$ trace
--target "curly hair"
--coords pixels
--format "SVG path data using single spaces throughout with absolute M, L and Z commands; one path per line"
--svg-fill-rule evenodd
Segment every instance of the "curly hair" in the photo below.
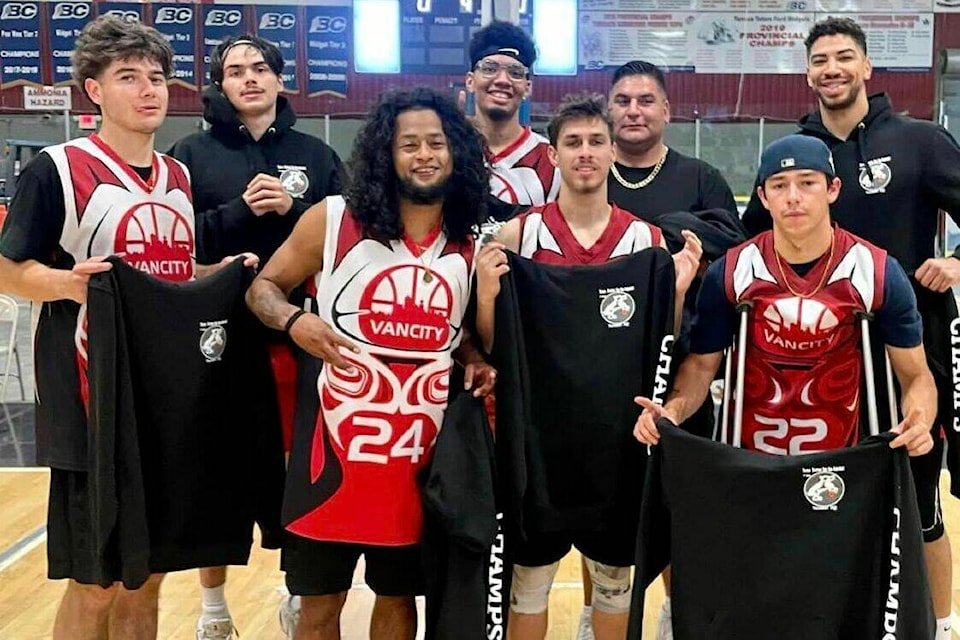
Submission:
M 88 23 L 83 29 L 76 42 L 72 57 L 73 78 L 89 100 L 85 85 L 86 78 L 96 79 L 114 60 L 141 59 L 151 60 L 159 64 L 165 77 L 170 78 L 173 72 L 173 50 L 165 38 L 155 29 L 136 22 L 129 22 L 110 15 L 103 15 Z
M 475 226 L 487 217 L 487 198 L 489 194 L 489 172 L 484 159 L 481 137 L 452 100 L 429 87 L 416 88 L 385 92 L 371 110 L 358 134 L 348 164 L 351 180 L 343 195 L 351 212 L 361 224 L 366 234 L 381 241 L 401 239 L 403 232 L 399 203 L 399 182 L 393 160 L 393 146 L 398 115 L 409 110 L 432 110 L 439 116 L 449 147 L 453 166 L 442 208 L 444 230 L 448 237 L 456 241 L 463 241 L 475 233 Z
M 468 49 L 469 60 L 472 68 L 483 57 L 490 54 L 493 50 L 501 48 L 512 48 L 518 51 L 517 59 L 530 69 L 538 57 L 535 45 L 530 37 L 522 28 L 509 22 L 494 20 L 484 27 L 476 31 L 471 38 Z
M 566 95 L 548 126 L 548 138 L 551 146 L 557 147 L 560 133 L 564 125 L 575 120 L 598 120 L 605 124 L 612 141 L 613 135 L 613 125 L 606 107 L 604 97 L 598 94 Z
M 814 24 L 804 42 L 808 57 L 815 42 L 820 38 L 825 36 L 842 35 L 850 36 L 865 56 L 867 52 L 867 43 L 865 34 L 859 24 L 850 18 L 830 17 Z

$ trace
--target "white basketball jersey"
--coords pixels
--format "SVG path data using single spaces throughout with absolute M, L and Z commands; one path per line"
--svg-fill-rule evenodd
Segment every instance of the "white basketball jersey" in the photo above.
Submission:
M 96 135 L 44 149 L 56 163 L 63 190 L 65 218 L 60 245 L 79 262 L 95 256 L 116 254 L 143 272 L 165 280 L 186 281 L 194 277 L 194 215 L 187 168 L 173 158 L 154 152 L 152 179 L 146 183 Z

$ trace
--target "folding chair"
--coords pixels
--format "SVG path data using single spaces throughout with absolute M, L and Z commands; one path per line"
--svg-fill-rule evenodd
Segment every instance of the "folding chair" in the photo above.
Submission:
M 1 373 L 0 384 L 0 404 L 5 400 L 6 387 L 9 377 L 13 376 L 17 378 L 19 384 L 21 400 L 26 401 L 20 358 L 16 343 L 19 309 L 17 302 L 10 296 L 0 294 L 0 359 Z M 16 375 L 12 374 L 11 368 L 14 363 L 16 364 Z

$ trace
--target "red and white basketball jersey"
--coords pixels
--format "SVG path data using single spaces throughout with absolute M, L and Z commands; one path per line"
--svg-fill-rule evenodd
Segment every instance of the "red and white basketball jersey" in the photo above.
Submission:
M 518 217 L 521 225 L 519 255 L 541 263 L 564 265 L 599 264 L 653 247 L 661 246 L 662 234 L 659 228 L 640 219 L 611 203 L 611 214 L 607 226 L 594 245 L 586 249 L 577 241 L 555 201 L 545 205 L 532 208 Z
M 151 181 L 145 182 L 95 134 L 45 149 L 56 164 L 62 184 L 66 215 L 59 245 L 79 262 L 94 256 L 116 254 L 141 271 L 165 280 L 186 281 L 194 277 L 194 218 L 188 171 L 180 162 L 170 157 L 154 152 Z
M 523 132 L 517 140 L 499 153 L 488 157 L 488 161 L 491 171 L 491 193 L 500 200 L 513 204 L 526 205 L 541 205 L 556 199 L 560 184 L 559 170 L 550 162 L 547 150 L 549 143 L 547 139 L 528 128 L 524 128 Z
M 59 245 L 79 263 L 95 256 L 117 255 L 139 270 L 163 280 L 183 282 L 195 276 L 195 249 L 194 216 L 188 171 L 182 163 L 168 156 L 153 152 L 151 179 L 146 182 L 97 135 L 93 135 L 43 149 L 55 162 L 62 187 L 66 213 Z M 87 354 L 86 305 L 79 312 L 75 337 L 82 395 L 86 403 L 88 395 L 86 371 Z
M 835 226 L 832 256 L 823 258 L 802 278 L 787 265 L 778 263 L 771 231 L 727 252 L 725 278 L 726 296 L 735 305 L 750 303 L 745 372 L 742 447 L 777 455 L 813 453 L 853 445 L 858 441 L 862 358 L 858 314 L 877 310 L 883 303 L 886 252 Z
M 328 486 L 317 507 L 286 526 L 292 533 L 316 539 L 379 545 L 407 545 L 419 542 L 422 529 L 422 512 L 416 473 L 429 463 L 446 406 L 453 349 L 460 343 L 474 266 L 474 241 L 450 241 L 442 231 L 424 253 L 417 258 L 402 240 L 383 242 L 366 237 L 358 221 L 348 211 L 341 196 L 327 197 L 327 219 L 322 271 L 314 277 L 319 315 L 339 334 L 359 346 L 360 353 L 340 351 L 355 369 L 351 373 L 325 364 L 317 382 L 321 408 L 310 451 L 310 483 Z

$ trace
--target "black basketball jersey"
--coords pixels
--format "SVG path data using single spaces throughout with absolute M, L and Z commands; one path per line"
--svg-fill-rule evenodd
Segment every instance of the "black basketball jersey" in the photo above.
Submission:
M 264 546 L 277 546 L 284 466 L 279 418 L 268 353 L 257 323 L 244 304 L 244 294 L 252 275 L 238 260 L 206 279 L 179 284 L 157 280 L 112 257 L 113 270 L 91 278 L 88 299 L 88 328 L 90 399 L 90 480 L 94 535 L 102 584 L 122 580 L 129 589 L 140 586 L 150 573 L 247 562 L 255 520 L 263 532 Z
M 628 638 L 641 638 L 644 590 L 669 562 L 672 566 L 672 608 L 674 637 L 678 640 L 768 638 L 783 640 L 838 640 L 869 638 L 888 640 L 928 640 L 934 637 L 934 618 L 924 567 L 919 515 L 906 451 L 889 449 L 892 433 L 866 439 L 858 446 L 802 456 L 774 456 L 738 449 L 689 435 L 661 420 L 661 439 L 649 462 L 638 541 L 636 582 Z
M 499 372 L 497 391 L 497 452 L 499 478 L 504 482 L 507 518 L 526 533 L 564 532 L 605 529 L 637 515 L 646 451 L 631 435 L 639 411 L 632 398 L 637 395 L 663 397 L 666 380 L 654 381 L 668 370 L 675 287 L 673 261 L 665 249 L 652 248 L 597 266 L 556 266 L 536 263 L 510 253 L 510 271 L 502 279 L 496 306 L 496 331 L 493 356 Z

